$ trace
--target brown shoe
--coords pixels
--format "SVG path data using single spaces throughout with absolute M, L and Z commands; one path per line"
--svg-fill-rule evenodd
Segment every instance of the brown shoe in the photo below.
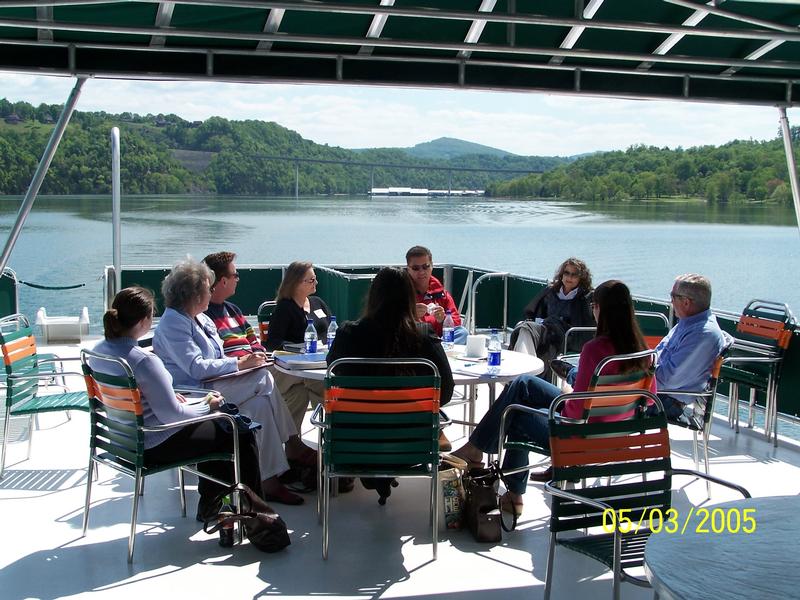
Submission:
M 445 435 L 443 431 L 440 431 L 438 440 L 439 450 L 441 452 L 448 452 L 452 450 L 452 444 Z
M 548 467 L 545 471 L 532 472 L 530 475 L 530 481 L 545 483 L 551 481 L 553 476 L 553 471 L 552 467 Z

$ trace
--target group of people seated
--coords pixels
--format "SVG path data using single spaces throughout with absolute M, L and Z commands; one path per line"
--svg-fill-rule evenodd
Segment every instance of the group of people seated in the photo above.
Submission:
M 141 390 L 145 426 L 167 423 L 217 410 L 226 400 L 262 426 L 245 436 L 240 448 L 242 481 L 267 500 L 287 504 L 303 504 L 302 492 L 312 490 L 314 477 L 299 477 L 303 471 L 315 473 L 318 455 L 298 436 L 307 408 L 322 402 L 324 384 L 276 370 L 269 355 L 289 343 L 302 343 L 309 319 L 324 344 L 332 311 L 316 294 L 317 280 L 312 263 L 295 261 L 286 268 L 264 346 L 231 297 L 235 294 L 239 277 L 233 252 L 216 252 L 198 262 L 189 258 L 176 264 L 161 285 L 165 310 L 155 330 L 152 352 L 140 347 L 136 341 L 150 330 L 156 309 L 153 294 L 139 286 L 120 290 L 104 317 L 105 339 L 95 348 L 99 353 L 123 358 L 130 364 Z M 456 455 L 474 464 L 483 462 L 483 453 L 496 450 L 503 408 L 514 403 L 544 408 L 565 389 L 585 391 L 597 364 L 607 356 L 647 349 L 635 317 L 630 291 L 622 281 L 609 280 L 592 289 L 591 272 L 583 261 L 570 257 L 559 266 L 552 283 L 525 308 L 525 319 L 516 327 L 511 347 L 542 357 L 546 364 L 560 352 L 570 326 L 597 326 L 596 333 L 590 341 L 569 338 L 576 349 L 582 346 L 578 368 L 563 375 L 567 382 L 560 389 L 539 376 L 524 375 L 509 383 Z M 452 296 L 434 276 L 431 250 L 415 245 L 406 254 L 406 269 L 380 268 L 370 287 L 362 318 L 341 325 L 326 358 L 329 364 L 340 357 L 423 357 L 435 363 L 441 375 L 441 405 L 447 404 L 453 393 L 453 376 L 440 339 L 447 311 L 453 317 L 455 343 L 465 343 L 467 334 Z M 686 274 L 676 279 L 670 296 L 679 322 L 657 347 L 656 389 L 697 391 L 705 386 L 712 363 L 727 342 L 710 311 L 711 285 L 706 277 Z M 207 451 L 232 450 L 232 434 L 208 421 L 179 429 L 145 434 L 145 460 L 157 465 Z M 510 425 L 510 437 L 547 444 L 547 419 L 520 413 Z M 201 478 L 197 519 L 204 520 L 216 514 L 219 485 Z M 501 506 L 505 511 L 521 512 L 526 475 L 512 476 Z M 189 404 L 172 386 L 199 387 L 214 391 L 208 404 Z M 217 478 L 230 479 L 232 466 L 226 462 L 201 463 L 200 469 Z M 661 397 L 669 417 L 681 414 L 687 398 Z M 506 452 L 504 468 L 526 464 L 524 452 Z M 643 367 L 638 361 L 613 364 L 618 373 Z M 566 416 L 582 413 L 575 400 L 563 408 Z M 441 434 L 440 449 L 450 450 L 450 442 Z M 340 491 L 352 489 L 353 481 L 342 481 Z M 546 472 L 533 477 L 548 478 Z

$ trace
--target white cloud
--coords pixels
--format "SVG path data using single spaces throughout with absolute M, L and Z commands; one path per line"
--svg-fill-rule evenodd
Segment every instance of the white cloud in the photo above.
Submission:
M 257 119 L 277 122 L 316 142 L 351 148 L 386 146 L 409 146 L 444 136 L 460 138 L 521 154 L 568 155 L 599 150 L 624 149 L 634 144 L 676 147 L 724 143 L 734 139 L 770 139 L 778 133 L 777 112 L 774 108 L 649 101 L 638 101 L 535 94 L 322 85 L 238 84 L 187 82 L 147 82 L 112 80 L 88 80 L 78 105 L 80 110 L 102 110 L 113 113 L 129 111 L 143 114 L 174 113 L 190 120 L 201 120 L 216 115 L 232 119 Z M 63 103 L 75 81 L 69 78 L 0 75 L 1 95 L 13 100 L 25 100 L 32 103 Z M 789 115 L 796 125 L 800 120 L 800 109 L 791 109 Z

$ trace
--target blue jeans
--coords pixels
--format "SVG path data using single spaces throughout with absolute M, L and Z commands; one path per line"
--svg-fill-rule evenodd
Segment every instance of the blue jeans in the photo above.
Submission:
M 662 395 L 658 395 L 658 397 L 661 401 L 668 421 L 678 421 L 683 414 L 686 404 L 675 399 L 669 396 Z M 652 415 L 658 412 L 654 404 L 648 408 L 647 414 Z
M 548 408 L 552 402 L 561 392 L 557 387 L 535 376 L 523 374 L 508 385 L 492 405 L 476 427 L 469 441 L 483 452 L 497 453 L 501 418 L 505 408 L 512 404 L 520 404 L 534 408 Z M 543 446 L 549 443 L 548 423 L 545 415 L 535 415 L 516 411 L 511 413 L 507 419 L 508 441 L 530 441 Z M 528 451 L 510 449 L 505 452 L 502 469 L 513 469 L 526 465 L 528 461 Z M 508 491 L 524 495 L 527 485 L 527 471 L 507 476 Z
M 454 337 L 454 344 L 465 345 L 466 343 L 468 334 L 468 330 L 462 326 L 456 326 L 453 331 Z

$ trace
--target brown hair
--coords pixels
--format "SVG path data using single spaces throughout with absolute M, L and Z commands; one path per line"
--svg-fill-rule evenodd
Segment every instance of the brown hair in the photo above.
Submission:
M 214 273 L 216 282 L 221 278 L 228 275 L 228 266 L 233 262 L 236 257 L 235 253 L 228 251 L 222 251 L 207 255 L 202 262 L 206 264 Z
M 112 303 L 112 307 L 104 313 L 103 319 L 105 339 L 111 339 L 125 337 L 139 322 L 145 318 L 153 316 L 156 308 L 154 296 L 150 290 L 135 286 L 124 289 L 117 293 Z
M 599 285 L 594 291 L 593 301 L 599 308 L 599 315 L 597 325 L 597 336 L 605 336 L 610 339 L 617 354 L 626 354 L 642 351 L 647 349 L 635 315 L 633 301 L 628 287 L 623 282 L 616 280 L 609 280 Z M 650 358 L 646 357 L 637 361 L 628 361 L 621 365 L 622 372 L 647 369 L 650 364 Z
M 572 266 L 578 271 L 579 277 L 578 287 L 583 289 L 588 292 L 592 290 L 592 276 L 590 271 L 585 262 L 575 257 L 571 257 L 562 262 L 557 269 L 554 275 L 553 283 L 551 285 L 555 290 L 559 290 L 562 286 L 562 278 L 567 266 Z
M 430 250 L 423 246 L 417 245 L 412 247 L 407 251 L 406 256 L 406 263 L 409 263 L 410 258 L 424 256 L 428 258 L 428 260 L 432 262 L 432 255 Z
M 313 263 L 305 261 L 293 261 L 287 268 L 276 295 L 278 300 L 285 299 L 292 299 L 298 286 L 302 281 L 308 270 L 313 268 Z
M 415 294 L 412 280 L 406 270 L 389 267 L 380 269 L 373 280 L 368 293 L 364 317 L 380 324 L 382 330 L 386 333 L 382 355 L 386 357 L 413 355 L 420 350 L 420 338 L 417 328 L 415 316 Z

